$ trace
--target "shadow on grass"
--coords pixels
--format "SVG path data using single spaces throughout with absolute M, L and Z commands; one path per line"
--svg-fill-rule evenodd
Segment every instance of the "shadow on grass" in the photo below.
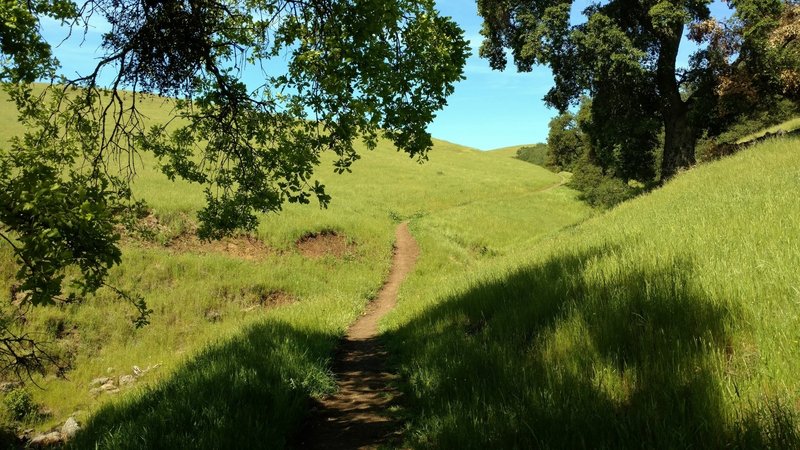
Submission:
M 282 448 L 288 446 L 287 439 L 301 426 L 307 411 L 309 397 L 332 391 L 335 385 L 327 372 L 327 359 L 335 342 L 334 336 L 302 331 L 280 322 L 268 320 L 253 326 L 229 341 L 209 347 L 157 386 L 105 406 L 94 415 L 70 446 L 74 448 L 152 449 L 169 448 Z
M 726 400 L 725 365 L 739 313 L 730 305 L 713 302 L 692 282 L 693 265 L 690 257 L 673 259 L 666 267 L 625 267 L 623 263 L 606 257 L 619 249 L 611 246 L 556 258 L 483 284 L 446 300 L 387 337 L 405 378 L 412 423 L 411 444 L 417 447 L 450 448 L 684 448 L 786 447 L 799 444 L 795 416 L 777 405 L 765 414 L 733 411 Z

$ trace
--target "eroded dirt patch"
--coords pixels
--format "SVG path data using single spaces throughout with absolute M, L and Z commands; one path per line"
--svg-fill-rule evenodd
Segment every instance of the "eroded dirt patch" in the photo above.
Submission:
M 263 259 L 273 253 L 273 250 L 257 238 L 249 235 L 241 235 L 224 238 L 220 240 L 205 241 L 198 238 L 196 234 L 192 232 L 186 232 L 169 241 L 164 247 L 177 252 L 196 253 L 206 254 L 209 253 L 220 253 L 246 260 L 258 260 Z
M 308 233 L 296 241 L 296 246 L 299 252 L 306 257 L 315 259 L 330 255 L 337 258 L 341 258 L 352 254 L 355 249 L 355 245 L 345 236 L 333 230 L 324 230 L 318 232 Z
M 144 217 L 140 218 L 132 229 L 121 229 L 123 237 L 122 242 L 131 245 L 142 246 L 148 248 L 165 248 L 175 252 L 186 253 L 209 254 L 216 253 L 247 260 L 261 260 L 276 252 L 262 241 L 254 236 L 246 234 L 242 234 L 211 241 L 201 240 L 197 235 L 197 225 L 184 217 L 182 227 L 183 231 L 169 238 L 170 232 L 176 233 L 161 222 L 158 217 L 151 213 Z

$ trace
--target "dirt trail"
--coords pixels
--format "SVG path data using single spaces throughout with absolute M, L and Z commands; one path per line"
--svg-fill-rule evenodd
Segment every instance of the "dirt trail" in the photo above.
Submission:
M 336 449 L 370 449 L 390 445 L 399 441 L 401 424 L 392 418 L 388 410 L 401 394 L 391 384 L 398 377 L 388 372 L 386 366 L 387 353 L 378 339 L 378 324 L 381 318 L 394 308 L 401 283 L 413 268 L 419 253 L 419 249 L 405 222 L 397 227 L 394 256 L 389 277 L 375 301 L 369 304 L 365 313 L 349 329 L 337 351 L 333 366 L 338 386 L 337 393 L 318 402 L 300 440 L 299 448 Z
M 557 183 L 534 191 L 534 193 L 540 193 L 549 192 L 554 190 L 560 187 L 566 185 L 567 181 L 566 177 L 561 173 L 558 173 L 559 177 L 561 178 L 560 182 Z

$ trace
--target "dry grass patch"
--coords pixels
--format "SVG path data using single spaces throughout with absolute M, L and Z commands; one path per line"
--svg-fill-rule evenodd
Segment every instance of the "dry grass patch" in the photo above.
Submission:
M 260 284 L 240 288 L 228 287 L 223 287 L 220 293 L 220 297 L 225 301 L 229 303 L 235 303 L 241 306 L 241 311 L 246 312 L 250 312 L 259 309 L 270 309 L 293 304 L 298 302 L 299 298 L 295 295 L 285 290 L 277 288 L 273 288 Z
M 282 290 L 271 290 L 257 297 L 257 301 L 252 302 L 241 311 L 248 312 L 263 308 L 268 309 L 291 305 L 297 302 L 298 298 L 290 293 Z

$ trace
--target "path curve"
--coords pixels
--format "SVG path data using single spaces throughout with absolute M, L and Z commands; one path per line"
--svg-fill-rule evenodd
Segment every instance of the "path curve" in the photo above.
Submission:
M 567 179 L 563 174 L 563 172 L 558 173 L 558 174 L 561 180 L 558 183 L 533 191 L 535 193 L 542 193 L 552 191 L 558 188 L 563 186 L 567 183 Z
M 336 378 L 338 387 L 337 393 L 317 402 L 312 411 L 312 416 L 300 438 L 300 448 L 321 449 L 371 449 L 399 442 L 402 423 L 392 418 L 388 411 L 401 394 L 392 384 L 398 376 L 387 371 L 387 354 L 378 339 L 378 325 L 380 320 L 395 307 L 400 286 L 407 275 L 412 271 L 419 254 L 418 245 L 409 231 L 407 222 L 397 226 L 393 260 L 388 279 L 375 300 L 368 305 L 365 312 L 350 328 L 338 348 L 332 368 Z

